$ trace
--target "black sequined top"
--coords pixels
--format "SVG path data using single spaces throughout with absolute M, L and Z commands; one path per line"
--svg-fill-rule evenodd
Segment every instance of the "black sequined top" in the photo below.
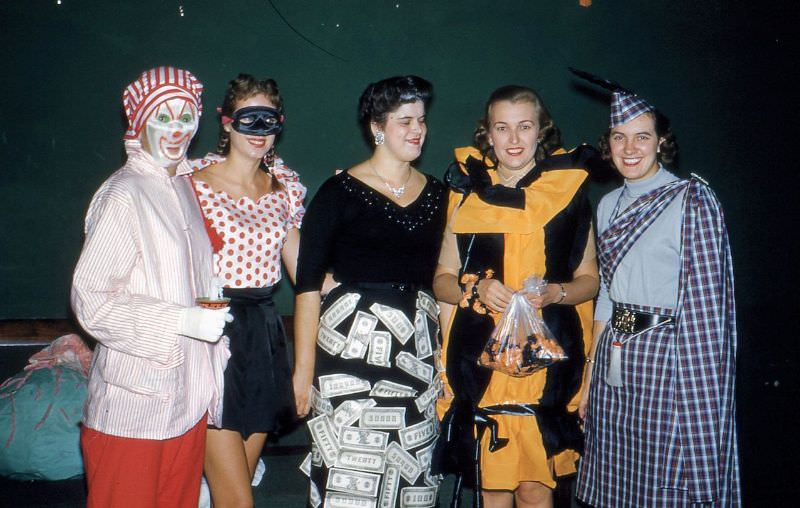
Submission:
M 438 258 L 445 221 L 448 193 L 443 183 L 426 174 L 427 182 L 418 198 L 406 207 L 399 206 L 345 171 L 325 181 L 308 206 L 302 225 L 297 274 L 296 293 L 320 290 L 326 272 L 331 271 L 338 282 L 405 282 L 430 286 Z

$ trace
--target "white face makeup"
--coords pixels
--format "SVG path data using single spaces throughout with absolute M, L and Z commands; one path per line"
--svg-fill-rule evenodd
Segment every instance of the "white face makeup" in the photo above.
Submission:
M 146 131 L 147 143 L 143 144 L 144 148 L 148 151 L 158 165 L 165 168 L 173 167 L 180 163 L 185 157 L 189 144 L 197 129 L 198 125 L 197 111 L 191 103 L 184 99 L 177 98 L 168 100 L 158 106 L 148 119 L 146 123 Z

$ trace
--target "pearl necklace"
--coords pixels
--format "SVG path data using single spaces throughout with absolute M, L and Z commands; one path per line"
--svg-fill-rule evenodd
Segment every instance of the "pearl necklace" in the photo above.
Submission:
M 380 175 L 372 164 L 371 160 L 367 160 L 368 164 L 371 169 L 376 176 L 381 180 L 390 192 L 398 199 L 402 197 L 406 190 L 406 186 L 410 180 L 412 173 L 411 167 L 409 169 L 408 176 L 405 181 L 401 186 L 397 187 L 392 187 L 387 180 Z
M 512 174 L 511 176 L 507 177 L 503 176 L 498 170 L 497 174 L 501 180 L 504 184 L 515 183 L 521 179 L 524 175 L 525 174 Z
M 529 173 L 535 166 L 535 162 L 527 171 L 519 170 L 514 171 L 512 175 L 508 177 L 503 176 L 499 170 L 497 167 L 495 170 L 498 176 L 504 185 L 515 184 Z

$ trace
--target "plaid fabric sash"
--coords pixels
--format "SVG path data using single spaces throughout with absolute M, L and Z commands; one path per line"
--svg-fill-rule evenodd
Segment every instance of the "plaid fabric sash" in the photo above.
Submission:
M 677 315 L 677 339 L 680 345 L 674 359 L 675 401 L 675 422 L 667 432 L 661 469 L 670 484 L 686 483 L 692 502 L 717 503 L 721 506 L 741 506 L 740 486 L 735 417 L 735 362 L 737 342 L 732 260 L 723 214 L 719 203 L 711 190 L 696 177 L 666 185 L 641 197 L 614 221 L 598 240 L 598 255 L 603 275 L 609 283 L 620 261 L 631 247 L 682 189 L 686 189 L 682 214 L 681 253 Z
M 598 238 L 598 258 L 604 279 L 610 287 L 612 278 L 620 262 L 630 249 L 668 206 L 677 195 L 690 183 L 686 180 L 680 180 L 658 188 L 640 197 L 627 209 L 617 216 L 609 226 Z

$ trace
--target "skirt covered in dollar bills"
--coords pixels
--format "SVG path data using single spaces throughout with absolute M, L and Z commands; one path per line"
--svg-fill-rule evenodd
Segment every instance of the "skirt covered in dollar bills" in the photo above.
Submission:
M 312 450 L 300 467 L 310 478 L 309 505 L 316 508 L 324 503 L 325 508 L 350 507 L 436 506 L 440 477 L 430 475 L 431 452 L 439 431 L 434 404 L 441 390 L 437 306 L 429 291 L 412 284 L 392 283 L 365 283 L 361 284 L 343 284 L 329 294 L 323 303 L 317 344 L 315 381 L 312 390 L 312 418 L 307 422 L 312 438 Z

